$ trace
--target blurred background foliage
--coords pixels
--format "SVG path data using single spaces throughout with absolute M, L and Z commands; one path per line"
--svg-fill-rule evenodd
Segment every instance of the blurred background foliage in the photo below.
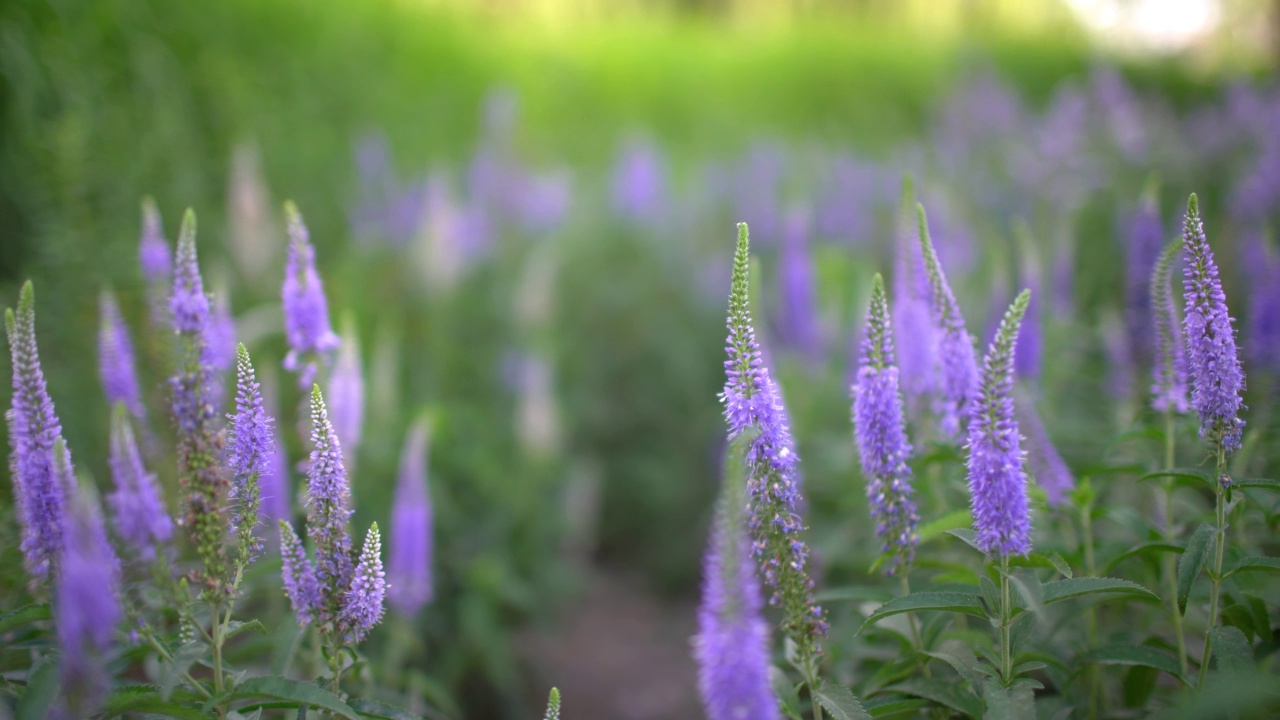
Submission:
M 437 511 L 437 600 L 412 629 L 374 635 L 372 655 L 405 660 L 400 683 L 472 718 L 529 716 L 530 660 L 518 628 L 552 626 L 596 565 L 624 575 L 664 602 L 681 602 L 694 594 L 723 433 L 716 396 L 722 381 L 723 308 L 734 208 L 674 217 L 639 230 L 611 213 L 607 178 L 629 142 L 657 143 L 682 202 L 749 179 L 737 160 L 785 148 L 800 170 L 839 149 L 885 164 L 866 236 L 890 235 L 902 142 L 929 133 L 954 87 L 993 72 L 1034 112 L 1051 106 L 1063 82 L 1085 83 L 1106 59 L 1135 92 L 1161 98 L 1175 113 L 1218 98 L 1232 82 L 1271 78 L 1276 5 L 1245 0 L 1214 3 L 1214 29 L 1172 49 L 1090 25 L 1104 3 L 992 1 L 688 0 L 609 2 L 581 0 L 226 0 L 215 2 L 10 0 L 0 7 L 0 293 L 11 304 L 23 279 L 36 280 L 41 346 L 53 394 L 81 471 L 105 478 L 107 411 L 93 367 L 98 291 L 105 284 L 117 289 L 138 335 L 146 314 L 136 252 L 140 196 L 155 196 L 172 238 L 183 207 L 197 209 L 205 277 L 226 297 L 260 367 L 277 364 L 284 351 L 278 305 L 283 249 L 279 203 L 296 200 L 311 227 L 336 324 L 358 329 L 369 390 L 365 440 L 353 462 L 358 526 L 386 517 L 404 428 L 425 407 L 436 412 L 430 480 Z M 777 359 L 805 465 L 818 551 L 834 576 L 861 577 L 872 554 L 870 544 L 848 423 L 847 383 L 855 317 L 873 268 L 888 268 L 886 243 L 818 249 L 819 301 L 833 341 L 817 364 L 790 353 Z M 439 273 L 442 261 L 362 231 L 363 162 L 399 178 L 432 167 L 452 186 L 474 184 L 484 157 L 535 169 L 524 209 L 492 213 L 487 260 L 462 276 Z M 1049 421 L 1073 464 L 1098 447 L 1093 428 L 1122 425 L 1075 383 L 1083 367 L 1100 368 L 1105 348 L 1072 341 L 1078 326 L 1054 326 L 1047 340 L 1068 358 L 1047 365 L 1045 387 L 1067 421 Z M 1113 236 L 1122 202 L 1088 198 L 1075 220 L 1078 321 L 1099 324 L 1122 276 Z M 1010 226 L 975 227 L 982 259 L 969 288 L 1011 284 Z M 159 408 L 166 342 L 152 337 L 144 364 Z M 273 381 L 283 428 L 293 427 L 299 396 L 281 374 Z M 823 179 L 794 181 L 781 193 L 806 199 L 833 190 Z M 1136 194 L 1148 172 L 1134 167 L 1111 182 Z M 23 592 L 16 565 L 0 581 L 5 595 Z M 967 295 L 972 326 L 981 327 L 987 311 Z M 300 437 L 287 432 L 294 461 L 303 457 Z M 1215 198 L 1215 178 L 1200 178 L 1196 188 Z M 1167 194 L 1171 208 L 1185 188 L 1178 177 Z M 1101 393 L 1101 370 L 1081 383 Z M 564 204 L 545 224 L 538 212 Z M 1045 224 L 1022 207 L 1036 232 Z

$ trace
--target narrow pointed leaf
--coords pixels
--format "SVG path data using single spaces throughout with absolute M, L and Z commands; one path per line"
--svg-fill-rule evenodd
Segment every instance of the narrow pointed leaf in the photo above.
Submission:
M 1189 681 L 1181 673 L 1177 658 L 1158 649 L 1146 646 L 1116 644 L 1099 648 L 1086 654 L 1082 660 L 1086 663 L 1106 665 L 1141 666 L 1152 668 L 1171 675 L 1184 684 L 1189 685 Z
M 103 713 L 107 718 L 130 713 L 156 715 L 184 720 L 204 720 L 207 716 L 199 710 L 181 703 L 195 700 L 201 697 L 187 691 L 179 691 L 166 698 L 161 694 L 158 686 L 148 685 L 133 685 L 116 688 L 106 699 L 102 708 Z
M 425 720 L 429 718 L 444 718 L 438 713 L 429 713 L 425 716 L 414 714 L 400 708 L 366 699 L 351 699 L 349 704 L 356 713 L 362 717 L 375 718 L 379 720 Z
M 1174 480 L 1174 484 L 1179 485 L 1194 486 L 1199 485 L 1211 490 L 1215 490 L 1215 480 L 1207 471 L 1192 467 L 1176 467 L 1153 472 L 1140 476 L 1139 482 L 1168 478 Z
M 1086 577 L 1061 580 L 1045 584 L 1043 588 L 1044 605 L 1071 599 L 1097 594 L 1118 594 L 1138 596 L 1158 600 L 1156 595 L 1141 585 L 1125 580 L 1102 577 Z
M 959 640 L 947 640 L 937 650 L 924 653 L 930 657 L 944 661 L 948 664 L 966 681 L 975 687 L 981 684 L 982 676 L 978 669 L 979 661 L 969 646 Z
M 1023 720 L 1036 717 L 1034 691 L 1029 685 L 1015 684 L 1006 688 L 995 678 L 987 680 L 983 694 L 986 704 L 986 711 L 983 716 L 984 720 Z
M 905 694 L 926 699 L 932 702 L 971 717 L 979 717 L 982 712 L 982 704 L 980 699 L 964 685 L 956 683 L 954 679 L 938 678 L 914 678 L 889 686 L 886 690 Z
M 1163 552 L 1175 552 L 1180 553 L 1184 550 L 1181 545 L 1163 541 L 1152 541 L 1138 544 L 1129 548 L 1110 560 L 1104 567 L 1103 572 L 1107 572 L 1120 563 L 1132 557 L 1152 555 Z
M 871 720 L 871 716 L 863 707 L 859 701 L 850 690 L 841 685 L 830 683 L 823 683 L 814 695 L 814 699 L 829 713 L 834 720 Z
M 25 625 L 44 620 L 51 619 L 52 615 L 50 605 L 46 604 L 30 604 L 0 615 L 0 635 Z
M 1232 626 L 1220 626 L 1215 628 L 1210 632 L 1212 651 L 1216 668 L 1221 672 L 1230 673 L 1252 673 L 1256 668 L 1255 662 L 1250 644 L 1240 629 Z
M 1280 481 L 1274 479 L 1264 478 L 1245 478 L 1241 479 L 1233 479 L 1231 484 L 1233 488 L 1248 489 L 1259 489 L 1280 492 Z
M 1202 523 L 1191 536 L 1177 566 L 1177 599 L 1179 611 L 1185 614 L 1187 601 L 1193 584 L 1207 556 L 1208 546 L 1214 532 L 1214 527 L 1208 523 Z
M 267 630 L 259 620 L 255 619 L 248 622 L 232 621 L 228 624 L 228 628 L 225 637 L 228 640 L 244 632 L 252 631 L 261 634 L 267 634 Z
M 1252 556 L 1241 558 L 1235 565 L 1224 577 L 1227 577 L 1241 573 L 1256 572 L 1261 572 L 1280 573 L 1280 558 L 1263 556 Z
M 976 535 L 971 528 L 966 527 L 947 530 L 944 532 L 961 540 L 974 549 L 981 552 L 976 543 Z
M 902 613 L 924 610 L 939 610 L 965 613 L 981 617 L 985 615 L 978 598 L 972 595 L 958 592 L 946 592 L 926 591 L 912 594 L 892 600 L 878 608 L 870 615 L 859 630 L 860 633 L 883 618 Z
M 58 670 L 56 662 L 47 655 L 35 666 L 30 674 L 25 690 L 15 709 L 14 720 L 46 720 L 58 690 Z
M 264 676 L 247 679 L 237 686 L 231 696 L 232 700 L 246 700 L 267 699 L 288 701 L 330 711 L 350 720 L 358 720 L 358 716 L 354 710 L 335 695 L 314 684 L 277 676 Z

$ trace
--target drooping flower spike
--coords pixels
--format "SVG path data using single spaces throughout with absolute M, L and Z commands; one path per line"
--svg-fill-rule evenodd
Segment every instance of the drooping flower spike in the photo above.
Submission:
M 770 602 L 783 608 L 783 627 L 806 660 L 816 661 L 827 625 L 822 609 L 812 599 L 812 582 L 805 569 L 809 549 L 799 536 L 804 527 L 797 511 L 800 495 L 796 472 L 797 457 L 778 388 L 763 361 L 752 323 L 749 302 L 749 244 L 747 224 L 739 223 L 727 324 L 729 333 L 726 342 L 726 384 L 720 396 L 731 439 L 752 427 L 760 433 L 751 444 L 747 460 L 751 470 L 748 491 L 750 506 L 749 526 L 754 540 L 754 552 L 766 583 L 774 589 Z
M 698 614 L 698 634 L 694 637 L 693 653 L 698 666 L 698 687 L 708 720 L 777 720 L 780 711 L 769 680 L 769 630 L 763 615 L 763 597 L 751 558 L 751 544 L 744 518 L 745 488 L 749 471 L 744 461 L 756 434 L 755 428 L 749 428 L 735 438 L 726 455 L 726 468 L 703 571 L 702 596 Z
M 1150 280 L 1150 305 L 1153 317 L 1154 347 L 1152 397 L 1151 404 L 1154 409 L 1160 412 L 1186 413 L 1189 408 L 1186 351 L 1180 314 L 1174 295 L 1172 283 L 1172 271 L 1181 254 L 1183 245 L 1181 240 L 1175 240 L 1166 245 L 1153 270 Z
M 110 470 L 115 489 L 107 499 L 111 509 L 116 532 L 141 558 L 149 560 L 155 557 L 157 547 L 166 544 L 172 536 L 172 521 L 167 512 L 154 475 L 145 468 L 134 434 L 128 409 L 123 403 L 117 403 L 112 414 L 109 461 Z
M 246 565 L 261 551 L 262 542 L 256 530 L 261 520 L 261 488 L 267 484 L 267 478 L 275 469 L 274 455 L 276 451 L 272 418 L 266 414 L 260 388 L 247 350 L 242 343 L 236 346 L 237 386 L 235 400 L 236 412 L 230 416 L 231 428 L 228 462 L 232 480 L 229 498 L 231 505 L 231 530 L 237 541 L 237 561 L 241 567 Z
M 873 280 L 871 298 L 867 313 L 860 365 L 853 389 L 853 421 L 861 465 L 867 482 L 866 490 L 869 506 L 883 552 L 888 558 L 886 573 L 892 575 L 900 568 L 909 568 L 918 542 L 916 531 L 918 516 L 911 483 L 913 474 L 907 462 L 912 450 L 904 429 L 905 413 L 899 387 L 899 375 L 894 356 L 893 336 L 888 301 L 881 276 L 877 274 Z
M 958 303 L 947 281 L 929 234 L 923 205 L 917 205 L 919 221 L 919 240 L 929 282 L 933 319 L 937 334 L 937 348 L 941 385 L 940 420 L 942 433 L 949 438 L 959 438 L 962 431 L 962 419 L 966 416 L 969 404 L 976 390 L 978 375 L 973 336 L 968 331 Z
M 1189 199 L 1183 234 L 1185 261 L 1184 277 L 1185 329 L 1192 393 L 1192 404 L 1201 419 L 1200 436 L 1229 454 L 1240 447 L 1244 422 L 1240 417 L 1245 380 L 1236 343 L 1233 320 L 1229 314 L 1216 263 L 1205 233 L 1199 211 L 1197 197 L 1193 192 Z
M 22 529 L 21 545 L 27 571 L 34 579 L 45 578 L 54 570 L 62 553 L 66 493 L 55 471 L 55 445 L 61 440 L 61 426 L 48 390 L 39 355 L 35 329 L 34 290 L 29 280 L 22 286 L 17 311 L 6 310 L 5 319 L 13 372 L 12 387 L 12 406 L 6 417 L 12 451 L 11 464 L 16 510 Z
M 976 544 L 981 551 L 996 556 L 1025 555 L 1031 551 L 1031 529 L 1020 435 L 1015 413 L 1013 393 L 1014 375 L 1014 356 L 1021 322 L 1030 301 L 1030 290 L 1024 290 L 1009 308 L 987 352 L 981 372 L 979 393 L 970 410 L 968 434 L 969 441 L 968 476 Z
M 427 461 L 429 434 L 429 421 L 424 417 L 414 423 L 407 434 L 401 458 L 399 476 L 391 518 L 388 574 L 390 581 L 389 598 L 393 606 L 405 616 L 412 617 L 433 599 L 432 554 L 432 508 L 427 486 Z
M 315 250 L 309 239 L 309 233 L 297 208 L 292 202 L 286 202 L 285 209 L 289 239 L 282 296 L 286 335 L 290 350 L 285 360 L 285 368 L 298 374 L 299 386 L 304 388 L 312 384 L 320 363 L 329 364 L 332 352 L 339 347 L 340 341 L 330 326 L 327 300 L 315 263 Z
M 209 298 L 205 293 L 197 255 L 195 214 L 189 208 L 184 216 L 177 249 L 172 293 L 169 304 L 175 329 L 179 336 L 182 352 L 177 374 L 169 380 L 173 397 L 172 412 L 178 431 L 178 462 L 183 491 L 183 523 L 201 561 L 201 568 L 197 574 L 203 593 L 211 597 L 223 596 L 229 589 L 224 545 L 227 531 L 226 497 L 230 484 L 221 466 L 222 443 L 216 407 L 218 394 L 213 385 L 213 374 L 208 362 Z
M 136 418 L 145 418 L 145 407 L 143 403 L 135 365 L 134 348 L 115 296 L 111 291 L 104 289 L 100 297 L 100 325 L 98 339 L 100 376 L 108 404 L 113 406 L 118 402 L 123 403 Z

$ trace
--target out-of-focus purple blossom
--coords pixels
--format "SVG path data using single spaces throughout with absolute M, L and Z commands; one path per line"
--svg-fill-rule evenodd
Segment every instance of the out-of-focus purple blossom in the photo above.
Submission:
M 1149 152 L 1141 105 L 1137 96 L 1121 74 L 1115 68 L 1105 65 L 1096 65 L 1090 75 L 1095 101 L 1104 121 L 1111 145 L 1115 147 L 1126 161 L 1135 164 L 1146 160 Z
M 60 675 L 64 692 L 60 700 L 68 708 L 68 717 L 89 717 L 97 708 L 108 687 L 108 679 L 102 664 L 122 615 L 120 600 L 120 567 L 108 539 L 96 498 L 76 487 L 67 452 L 59 439 L 59 470 L 68 478 L 70 499 L 65 525 L 66 548 L 60 564 L 54 596 L 54 620 L 61 656 Z
M 350 490 L 339 439 L 329 419 L 323 396 L 318 386 L 314 386 L 311 395 L 311 441 L 313 448 L 307 468 L 308 483 L 307 500 L 307 533 L 316 550 L 317 560 L 315 571 L 321 599 L 316 611 L 316 619 L 322 625 L 337 621 L 341 614 L 353 575 L 352 546 L 348 525 L 351 512 Z
M 1013 397 L 1015 351 L 1019 327 L 1030 300 L 1030 291 L 1024 290 L 1009 309 L 986 355 L 981 372 L 979 394 L 970 411 L 968 431 L 969 441 L 968 476 L 976 546 L 989 555 L 1025 555 L 1031 551 L 1031 528 L 1023 463 L 1024 459 Z
M 239 142 L 234 149 L 227 191 L 228 215 L 227 243 L 242 279 L 252 286 L 261 282 L 268 270 L 273 267 L 279 245 L 271 214 L 271 200 L 262 169 L 261 154 L 256 145 L 250 142 Z
M 1103 354 L 1106 361 L 1106 370 L 1105 387 L 1109 397 L 1121 402 L 1133 397 L 1135 390 L 1136 366 L 1127 334 L 1122 321 L 1115 313 L 1107 312 L 1100 318 L 1098 323 Z
M 1249 164 L 1234 187 L 1231 196 L 1231 211 L 1235 218 L 1246 223 L 1261 223 L 1272 217 L 1280 206 L 1280 139 L 1273 130 L 1260 136 L 1249 158 Z M 1276 119 L 1280 121 L 1280 113 L 1275 113 Z
M 967 417 L 968 408 L 977 389 L 978 372 L 972 336 L 968 331 L 958 303 L 948 283 L 930 236 L 923 206 L 918 206 L 919 218 L 919 241 L 929 281 L 929 299 L 937 338 L 937 352 L 941 389 L 939 406 L 940 428 L 945 437 L 959 439 L 962 429 L 962 419 Z
M 751 543 L 741 518 L 741 491 L 734 492 L 726 488 L 712 530 L 703 570 L 702 596 L 698 612 L 698 632 L 693 641 L 693 654 L 698 666 L 698 686 L 706 716 L 711 720 L 776 720 L 780 717 L 778 704 L 769 679 L 769 631 L 763 615 L 761 589 L 751 561 Z M 740 458 L 731 457 L 725 483 L 744 483 L 746 474 Z
M 1175 240 L 1167 245 L 1157 260 L 1150 282 L 1150 305 L 1152 309 L 1154 345 L 1152 398 L 1151 405 L 1156 411 L 1163 412 L 1185 413 L 1189 409 L 1186 347 L 1183 337 L 1182 324 L 1172 285 L 1172 275 L 1182 251 L 1182 240 Z
M 236 325 L 230 309 L 228 294 L 225 290 L 216 293 L 212 296 L 207 338 L 208 364 L 219 375 L 231 368 L 236 359 Z
M 745 221 L 754 229 L 753 234 L 767 245 L 778 243 L 782 230 L 781 214 L 783 182 L 787 171 L 787 157 L 782 147 L 774 141 L 758 141 L 750 147 L 733 179 L 735 192 L 735 216 Z
M 1030 252 L 1024 259 L 1021 276 L 1021 284 L 1026 288 L 1031 290 L 1029 304 L 1020 320 L 1020 328 L 1016 335 L 1017 345 L 1014 357 L 1014 370 L 1019 378 L 1032 382 L 1039 382 L 1043 364 L 1043 302 L 1040 298 L 1042 294 L 1041 269 L 1034 253 Z
M 330 416 L 347 458 L 355 458 L 362 438 L 365 404 L 365 389 L 359 342 L 352 323 L 349 318 L 344 327 L 344 336 L 330 380 L 328 398 Z
M 1280 277 L 1280 253 L 1268 247 L 1262 232 L 1255 232 L 1246 236 L 1244 243 L 1245 266 L 1249 271 L 1246 276 L 1249 280 L 1250 296 L 1248 307 L 1248 330 L 1245 339 L 1247 357 L 1252 368 L 1280 375 L 1280 283 L 1275 280 Z
M 918 517 L 912 486 L 912 472 L 907 463 L 912 451 L 905 432 L 905 413 L 898 383 L 898 369 L 894 363 L 893 335 L 887 298 L 881 276 L 877 274 L 873 280 L 871 300 L 867 312 L 860 367 L 853 390 L 853 422 L 862 470 L 867 482 L 866 494 L 882 552 L 889 556 L 886 571 L 891 576 L 901 567 L 909 569 L 918 540 L 916 532 Z
M 179 334 L 203 336 L 206 345 L 210 310 L 209 297 L 205 292 L 194 241 L 195 227 L 194 213 L 188 210 L 183 223 L 184 232 L 178 244 L 175 261 L 173 285 L 169 301 L 169 306 L 174 328 Z M 186 235 L 190 235 L 190 242 L 184 242 Z
M 172 522 L 165 507 L 154 476 L 145 469 L 125 405 L 117 404 L 113 413 L 110 442 L 109 465 L 115 489 L 107 499 L 118 535 L 143 559 L 150 560 L 156 556 L 156 548 L 168 542 L 172 535 Z
M 1185 258 L 1184 281 L 1184 320 L 1192 393 L 1192 404 L 1201 419 L 1200 438 L 1209 440 L 1229 454 L 1240 447 L 1244 422 L 1239 416 L 1243 407 L 1242 396 L 1245 380 L 1236 345 L 1233 321 L 1229 314 L 1216 263 L 1200 218 L 1197 196 L 1193 193 L 1189 200 L 1183 236 Z
M 519 194 L 518 214 L 517 219 L 524 230 L 533 234 L 549 233 L 560 227 L 565 221 L 569 213 L 572 201 L 572 175 L 567 169 L 537 173 L 529 173 L 524 177 Z
M 294 610 L 297 621 L 300 626 L 308 625 L 317 617 L 323 602 L 315 571 L 308 558 L 301 541 L 287 520 L 280 520 L 280 545 L 282 560 L 282 577 L 284 588 Z
M 787 215 L 784 226 L 779 265 L 779 294 L 782 305 L 778 333 L 782 341 L 812 362 L 821 362 L 823 345 L 818 313 L 817 281 L 813 256 L 810 244 L 810 223 L 808 214 L 804 209 L 794 208 Z
M 282 296 L 286 335 L 290 350 L 285 359 L 285 368 L 298 374 L 300 388 L 312 384 L 317 370 L 317 362 L 328 362 L 330 354 L 340 346 L 340 339 L 332 330 L 329 319 L 328 305 L 323 286 L 315 265 L 315 250 L 309 239 L 309 233 L 296 207 L 290 201 L 285 207 L 290 242 L 287 256 Z
M 815 227 L 817 235 L 824 239 L 838 239 L 859 243 L 868 241 L 873 237 L 876 209 L 892 201 L 891 192 L 885 192 L 891 184 L 881 167 L 864 162 L 850 154 L 840 154 L 833 159 L 820 189 L 815 210 Z
M 246 563 L 261 550 L 261 541 L 254 535 L 260 520 L 262 489 L 266 484 L 266 478 L 274 467 L 275 439 L 273 431 L 274 420 L 266 414 L 260 388 L 247 350 L 242 343 L 236 346 L 237 365 L 236 411 L 231 417 L 231 436 L 228 454 L 228 463 L 232 476 L 232 481 L 229 499 L 232 504 L 231 523 L 232 534 L 238 534 L 246 553 L 243 559 Z
M 432 547 L 433 523 L 432 508 L 427 486 L 428 421 L 424 417 L 415 422 L 406 437 L 400 463 L 399 475 L 391 517 L 389 554 L 387 567 L 390 584 L 388 592 L 391 604 L 403 615 L 412 617 L 433 599 Z
M 6 414 L 12 452 L 11 465 L 18 518 L 22 525 L 22 546 L 27 572 L 34 578 L 45 578 L 55 569 L 62 554 L 66 493 L 55 470 L 55 446 L 61 446 L 61 426 L 48 390 L 39 355 L 35 328 L 34 289 L 29 280 L 22 287 L 16 313 L 6 309 L 5 318 L 13 372 L 11 410 Z
M 139 261 L 143 276 L 145 281 L 163 286 L 168 286 L 172 263 L 170 247 L 164 236 L 161 217 L 155 202 L 151 197 L 145 197 L 142 202 L 142 229 L 139 246 Z
M 909 409 L 913 414 L 922 411 L 924 398 L 938 386 L 937 349 L 937 333 L 931 318 L 930 301 L 931 290 L 918 237 L 918 220 L 913 183 L 909 177 L 903 183 L 895 230 L 894 272 L 892 282 L 892 321 L 896 331 L 897 356 L 903 392 L 907 399 Z
M 552 456 L 560 450 L 562 439 L 559 407 L 555 397 L 553 369 L 541 355 L 531 352 L 512 357 L 506 370 L 514 375 L 518 395 L 515 421 L 518 440 L 523 451 L 535 457 Z
M 1066 502 L 1076 482 L 1073 475 L 1050 438 L 1031 395 L 1023 390 L 1016 394 L 1017 417 L 1020 427 L 1026 430 L 1028 466 L 1036 483 L 1045 491 L 1049 507 L 1057 507 Z
M 260 488 L 263 515 L 272 521 L 289 520 L 292 516 L 292 491 L 290 481 L 290 468 L 286 446 L 280 433 L 279 427 L 276 427 L 272 434 L 274 450 L 271 454 L 272 465 L 260 482 Z
M 651 138 L 637 137 L 629 140 L 624 144 L 615 163 L 611 185 L 611 204 L 615 213 L 631 224 L 653 226 L 666 218 L 670 213 L 667 165 L 661 149 Z
M 1126 235 L 1128 240 L 1126 251 L 1125 328 L 1137 361 L 1145 363 L 1152 358 L 1152 345 L 1153 309 L 1151 305 L 1151 279 L 1156 263 L 1165 244 L 1164 231 L 1159 211 L 1156 186 L 1152 182 L 1144 192 L 1142 198 L 1130 218 Z
M 105 396 L 110 406 L 121 401 L 136 418 L 145 418 L 145 410 L 137 377 L 133 345 L 114 294 L 105 289 L 100 296 L 100 325 L 98 337 L 100 374 Z
M 383 615 L 387 585 L 381 559 L 381 543 L 378 527 L 375 521 L 368 531 L 359 560 L 355 568 L 351 586 L 347 592 L 342 610 L 342 622 L 346 631 L 345 638 L 347 642 L 353 644 L 361 642 L 372 628 L 379 623 Z

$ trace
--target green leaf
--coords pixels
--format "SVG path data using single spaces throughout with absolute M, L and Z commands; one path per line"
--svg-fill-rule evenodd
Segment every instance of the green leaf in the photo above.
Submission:
M 954 511 L 921 526 L 917 534 L 920 544 L 939 537 L 951 530 L 967 528 L 972 525 L 972 517 L 969 509 L 965 508 Z
M 1188 542 L 1178 563 L 1177 572 L 1177 600 L 1179 611 L 1185 615 L 1187 602 L 1193 585 L 1205 560 L 1208 550 L 1208 544 L 1215 531 L 1214 527 L 1208 523 L 1202 523 L 1194 532 Z
M 1151 472 L 1140 477 L 1137 481 L 1142 482 L 1156 479 L 1169 478 L 1173 479 L 1177 485 L 1202 486 L 1214 491 L 1217 489 L 1215 479 L 1206 471 L 1192 467 L 1178 467 Z
M 982 680 L 982 674 L 977 670 L 979 663 L 977 657 L 965 642 L 953 639 L 943 642 L 937 650 L 924 653 L 930 657 L 944 661 L 948 664 L 966 681 L 976 687 L 980 685 Z
M 1252 488 L 1280 492 L 1280 481 L 1266 478 L 1249 478 L 1239 479 L 1233 478 L 1231 482 L 1232 487 L 1237 488 Z
M 871 720 L 871 716 L 863 707 L 859 701 L 850 690 L 841 685 L 823 682 L 813 698 L 832 716 L 833 720 Z
M 163 664 L 160 671 L 159 686 L 162 697 L 168 698 L 179 683 L 183 681 L 183 676 L 195 662 L 203 657 L 207 646 L 202 640 L 197 639 L 180 647 L 172 656 L 172 660 Z
M 266 699 L 287 701 L 299 704 L 304 704 L 330 711 L 350 720 L 359 720 L 356 712 L 334 694 L 314 684 L 277 676 L 261 676 L 247 679 L 238 685 L 230 696 L 231 700 L 243 700 Z
M 987 680 L 983 693 L 987 711 L 983 715 L 984 720 L 1025 720 L 1036 717 L 1034 692 L 1031 685 L 1018 683 L 1006 688 L 995 678 Z
M 1103 577 L 1085 577 L 1060 580 L 1045 584 L 1043 590 L 1044 605 L 1047 605 L 1066 600 L 1096 594 L 1120 594 L 1140 596 L 1155 600 L 1159 599 L 1155 594 L 1141 585 L 1130 581 Z
M 1163 541 L 1153 541 L 1141 543 L 1129 548 L 1108 562 L 1103 568 L 1103 572 L 1108 572 L 1118 564 L 1134 556 L 1143 556 L 1160 552 L 1170 552 L 1181 553 L 1184 549 L 1179 544 Z
M 253 631 L 263 635 L 267 634 L 267 630 L 259 620 L 255 619 L 247 622 L 231 621 L 228 624 L 224 639 L 228 640 L 244 632 Z
M 52 619 L 50 604 L 28 604 L 17 609 L 0 615 L 0 635 L 25 625 L 44 620 Z
M 782 669 L 775 665 L 769 665 L 769 679 L 775 695 L 779 699 L 783 712 L 793 720 L 804 720 L 799 708 L 798 690 L 800 686 L 793 684 Z
M 29 676 L 25 691 L 15 710 L 14 720 L 45 720 L 59 688 L 57 664 L 51 656 L 45 656 L 33 668 Z
M 361 716 L 375 718 L 379 720 L 424 720 L 423 716 L 416 715 L 402 709 L 370 700 L 362 699 L 352 699 L 348 703 L 355 712 Z M 435 717 L 444 717 L 438 715 Z
M 917 711 L 926 707 L 930 706 L 930 702 L 923 699 L 912 698 L 908 699 L 881 699 L 873 702 L 869 701 L 866 708 L 873 718 L 887 718 L 910 713 L 912 717 L 919 717 Z
M 1280 573 L 1280 558 L 1261 556 L 1251 556 L 1240 559 L 1233 568 L 1224 575 L 1224 579 L 1233 575 L 1246 572 L 1263 572 Z
M 930 701 L 977 719 L 982 714 L 982 704 L 979 698 L 969 689 L 949 679 L 941 678 L 912 678 L 889 687 L 888 690 L 926 699 Z
M 1177 658 L 1169 654 L 1151 647 L 1121 644 L 1113 644 L 1089 652 L 1083 658 L 1083 662 L 1104 665 L 1141 666 L 1152 668 L 1171 675 L 1186 685 L 1191 685 L 1181 673 Z
M 980 594 L 986 606 L 985 610 L 994 617 L 999 611 L 1001 600 L 1000 593 L 993 581 L 988 576 L 984 575 L 979 580 L 979 586 Z
M 1216 668 L 1221 672 L 1230 673 L 1252 673 L 1256 668 L 1252 650 L 1248 641 L 1240 629 L 1232 626 L 1217 626 L 1210 631 L 1211 646 Z
M 181 704 L 182 700 L 192 701 L 198 697 L 194 693 L 180 692 L 181 700 L 174 697 L 165 698 L 157 686 L 147 685 L 130 685 L 114 689 L 104 703 L 102 710 L 107 718 L 132 713 L 158 715 L 185 720 L 204 720 L 208 717 L 201 711 L 188 705 Z
M 956 592 L 924 591 L 897 598 L 881 606 L 870 615 L 858 631 L 859 634 L 883 618 L 902 613 L 923 610 L 941 610 L 965 613 L 981 617 L 986 616 L 978 599 L 972 595 Z
M 961 540 L 974 549 L 982 552 L 976 543 L 976 533 L 970 528 L 957 528 L 946 530 L 945 533 L 951 535 Z

